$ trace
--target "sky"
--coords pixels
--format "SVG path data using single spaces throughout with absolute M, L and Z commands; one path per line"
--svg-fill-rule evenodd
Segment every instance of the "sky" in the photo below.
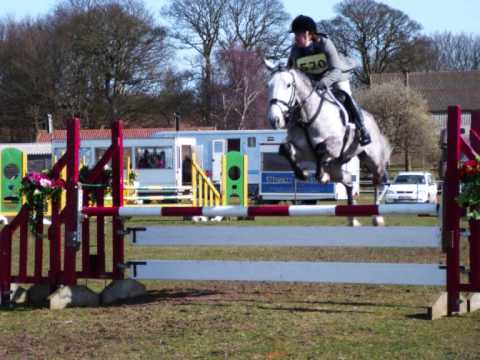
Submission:
M 424 33 L 429 34 L 439 31 L 450 31 L 456 33 L 462 32 L 480 34 L 480 0 L 383 0 L 382 2 L 405 13 L 412 19 L 420 23 L 424 28 Z M 0 17 L 7 15 L 20 19 L 25 16 L 33 16 L 44 15 L 54 7 L 58 0 L 0 0 Z M 317 21 L 335 17 L 334 6 L 339 0 L 283 0 L 286 11 L 293 17 L 299 14 L 309 15 Z M 158 13 L 167 0 L 144 0 L 146 4 L 154 13 Z

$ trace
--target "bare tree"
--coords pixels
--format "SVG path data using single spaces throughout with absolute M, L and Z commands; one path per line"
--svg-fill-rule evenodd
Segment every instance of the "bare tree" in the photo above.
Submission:
M 168 49 L 164 41 L 166 35 L 164 30 L 155 24 L 152 17 L 144 8 L 142 4 L 134 0 L 69 0 L 59 4 L 55 10 L 46 16 L 34 20 L 10 21 L 5 20 L 0 22 L 0 125 L 5 136 L 12 140 L 23 140 L 32 139 L 38 129 L 43 127 L 48 114 L 53 114 L 55 126 L 61 127 L 66 116 L 81 116 L 86 127 L 99 127 L 120 116 L 139 118 L 150 110 L 144 106 L 146 100 L 155 99 L 162 86 L 162 73 L 169 55 Z
M 450 70 L 458 71 L 479 70 L 480 68 L 480 35 L 466 34 L 465 33 L 455 34 L 447 31 L 442 33 L 434 33 L 431 37 L 431 42 L 435 56 L 432 55 L 429 70 L 441 71 Z
M 85 91 L 79 96 L 84 96 L 77 106 L 83 106 L 82 101 L 97 107 L 94 101 L 100 95 L 107 107 L 106 117 L 111 120 L 123 115 L 135 112 L 134 104 L 125 100 L 128 95 L 153 92 L 160 84 L 162 69 L 165 65 L 169 53 L 164 41 L 166 34 L 164 29 L 156 25 L 151 14 L 146 10 L 141 2 L 130 0 L 71 0 L 57 7 L 56 16 L 59 20 L 54 32 L 59 36 L 58 51 L 64 55 L 67 61 L 62 73 L 63 78 L 73 92 L 78 86 Z
M 194 90 L 189 84 L 193 76 L 190 71 L 185 71 L 177 72 L 172 68 L 168 68 L 163 75 L 162 85 L 161 89 L 149 105 L 152 111 L 152 121 L 144 123 L 147 125 L 153 125 L 153 121 L 158 125 L 159 120 L 162 126 L 171 126 L 175 125 L 172 121 L 174 112 L 181 115 L 182 123 L 187 122 L 191 124 L 196 123 L 200 123 L 201 119 L 197 111 L 199 103 Z
M 48 37 L 43 29 L 45 24 L 39 21 L 27 19 L 17 22 L 10 20 L 4 20 L 0 26 L 3 30 L 0 40 L 0 91 L 0 125 L 3 129 L 3 139 L 11 141 L 26 140 L 31 140 L 42 125 L 42 120 L 47 111 L 52 108 L 52 84 L 50 76 L 51 72 L 48 62 Z
M 221 127 L 227 129 L 241 129 L 265 127 L 266 101 L 264 72 L 261 57 L 256 51 L 244 49 L 242 45 L 233 43 L 228 48 L 219 52 L 219 62 L 221 76 L 217 79 L 222 81 L 216 86 L 216 95 L 218 106 L 217 116 L 220 120 Z
M 413 156 L 419 157 L 423 156 L 432 161 L 438 154 L 438 148 L 437 143 L 439 131 L 431 116 L 428 112 L 427 102 L 422 95 L 413 89 L 405 87 L 401 82 L 392 82 L 371 86 L 371 88 L 362 90 L 358 95 L 358 98 L 366 110 L 372 113 L 378 121 L 380 127 L 391 143 L 394 149 L 394 153 L 404 155 L 404 170 L 410 170 Z
M 225 20 L 223 27 L 224 34 L 223 47 L 227 48 L 233 43 L 239 43 L 245 50 L 256 50 L 270 57 L 280 57 L 285 56 L 289 45 L 289 34 L 287 30 L 290 17 L 286 12 L 281 1 L 277 0 L 231 0 L 228 2 Z
M 193 49 L 202 57 L 202 63 L 201 90 L 203 107 L 202 112 L 205 125 L 211 125 L 213 71 L 212 60 L 213 51 L 219 40 L 221 25 L 224 17 L 227 0 L 201 0 L 192 2 L 187 0 L 170 0 L 169 4 L 162 10 L 162 14 L 170 19 L 171 36 L 178 41 L 180 47 Z
M 429 69 L 429 65 L 436 56 L 436 52 L 432 45 L 432 42 L 430 38 L 426 36 L 417 36 L 414 40 L 405 42 L 392 57 L 385 70 L 387 72 L 405 72 L 424 71 Z
M 358 75 L 361 82 L 370 85 L 370 74 L 383 72 L 390 69 L 400 55 L 405 67 L 416 59 L 409 59 L 409 55 L 414 54 L 402 50 L 412 46 L 419 40 L 419 33 L 422 28 L 420 24 L 412 20 L 403 12 L 373 0 L 344 0 L 336 5 L 336 11 L 340 14 L 332 20 L 320 22 L 320 29 L 328 33 L 333 39 L 340 51 L 346 55 L 360 58 L 362 69 Z

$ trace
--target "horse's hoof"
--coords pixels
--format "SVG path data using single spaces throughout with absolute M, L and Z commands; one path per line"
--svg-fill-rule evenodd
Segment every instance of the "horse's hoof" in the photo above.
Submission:
M 375 226 L 385 226 L 384 216 L 374 216 L 372 219 L 372 225 Z
M 296 170 L 295 173 L 295 177 L 300 180 L 305 181 L 308 179 L 308 175 L 307 171 L 303 170 Z
M 353 227 L 357 227 L 362 226 L 362 225 L 358 219 L 354 218 L 349 218 L 348 223 L 349 226 Z
M 320 183 L 325 184 L 329 182 L 331 178 L 329 174 L 327 173 L 323 173 L 320 178 L 320 180 L 319 178 Z

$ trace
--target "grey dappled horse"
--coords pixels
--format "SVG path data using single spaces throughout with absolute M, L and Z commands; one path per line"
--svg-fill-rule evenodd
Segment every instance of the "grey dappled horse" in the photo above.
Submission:
M 353 204 L 353 183 L 352 174 L 342 169 L 342 165 L 357 155 L 372 175 L 375 188 L 375 203 L 379 203 L 377 188 L 380 184 L 384 190 L 387 177 L 386 168 L 390 158 L 391 147 L 387 139 L 381 132 L 372 115 L 364 111 L 365 123 L 373 142 L 364 147 L 358 144 L 354 125 L 348 121 L 348 115 L 342 104 L 338 102 L 329 90 L 320 91 L 315 89 L 309 78 L 301 71 L 294 69 L 286 69 L 266 61 L 267 68 L 271 71 L 272 75 L 268 83 L 268 119 L 273 128 L 280 129 L 287 129 L 287 137 L 286 142 L 280 146 L 280 153 L 286 157 L 298 178 L 305 179 L 307 174 L 300 165 L 304 160 L 317 163 L 317 179 L 323 183 L 330 181 L 342 183 L 347 190 L 348 204 Z M 375 225 L 383 223 L 383 219 L 378 217 L 373 220 Z

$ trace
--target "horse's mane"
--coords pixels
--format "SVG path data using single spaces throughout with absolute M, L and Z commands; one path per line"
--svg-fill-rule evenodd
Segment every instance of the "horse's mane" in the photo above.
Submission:
M 314 86 L 313 85 L 311 79 L 302 71 L 296 68 L 292 68 L 288 71 L 290 71 L 294 74 L 295 78 L 303 83 L 310 88 Z

